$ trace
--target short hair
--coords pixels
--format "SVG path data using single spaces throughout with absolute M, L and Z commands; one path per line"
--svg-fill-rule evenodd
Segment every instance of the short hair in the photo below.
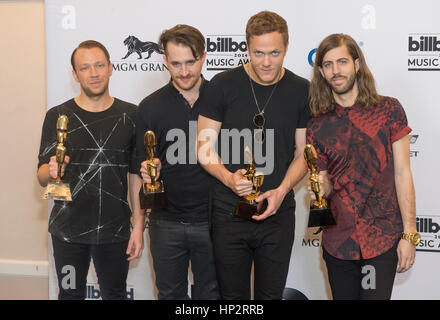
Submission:
M 348 35 L 340 33 L 341 34 L 332 34 L 326 37 L 319 45 L 316 52 L 312 79 L 310 84 L 309 99 L 309 103 L 312 115 L 315 116 L 327 113 L 334 110 L 334 99 L 331 88 L 324 77 L 321 74 L 320 69 L 322 65 L 324 57 L 328 51 L 342 46 L 346 47 L 354 62 L 357 58 L 359 62 L 359 69 L 356 76 L 359 92 L 357 100 L 364 109 L 375 105 L 379 102 L 380 98 L 376 90 L 374 77 L 368 67 L 362 51 L 354 39 Z
M 93 40 L 87 40 L 82 42 L 76 47 L 72 53 L 71 58 L 71 63 L 73 70 L 77 70 L 75 68 L 74 61 L 74 57 L 78 49 L 86 49 L 97 48 L 101 49 L 104 53 L 106 57 L 108 62 L 110 62 L 110 56 L 108 51 L 104 45 L 97 41 Z
M 187 25 L 182 24 L 178 24 L 172 28 L 163 31 L 159 38 L 159 46 L 165 53 L 167 56 L 167 45 L 169 41 L 173 42 L 177 44 L 181 44 L 190 48 L 194 58 L 198 59 L 202 57 L 205 51 L 205 39 L 203 35 L 199 30 L 194 27 Z
M 261 11 L 251 17 L 248 21 L 246 28 L 246 40 L 248 44 L 252 36 L 259 36 L 268 33 L 274 32 L 278 32 L 282 35 L 283 39 L 284 45 L 287 46 L 289 39 L 288 28 L 286 20 L 277 14 L 273 12 L 267 11 Z

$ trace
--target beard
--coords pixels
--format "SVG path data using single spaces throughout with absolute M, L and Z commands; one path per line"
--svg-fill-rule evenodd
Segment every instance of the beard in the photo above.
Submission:
M 175 86 L 184 91 L 188 91 L 194 88 L 198 83 L 198 81 L 202 78 L 199 76 L 189 75 L 191 76 L 191 80 L 190 81 L 186 83 L 178 77 L 172 78 L 172 80 Z
M 341 87 L 342 86 L 337 86 L 333 84 L 333 78 L 341 77 L 338 75 L 334 76 L 330 81 L 328 80 L 326 80 L 329 85 L 335 93 L 340 94 L 344 94 L 352 90 L 356 81 L 356 74 L 354 73 L 347 78 L 346 76 L 347 81 L 345 85 Z
M 104 95 L 108 88 L 108 84 L 101 89 L 103 90 L 98 91 L 94 91 L 87 87 L 83 86 L 81 86 L 83 91 L 87 97 L 92 98 L 100 97 L 100 96 Z

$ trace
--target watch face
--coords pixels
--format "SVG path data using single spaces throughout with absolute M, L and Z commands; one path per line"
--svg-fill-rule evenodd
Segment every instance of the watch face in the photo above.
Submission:
M 413 237 L 412 241 L 414 245 L 420 244 L 419 243 L 421 239 L 421 237 L 419 233 L 415 233 L 413 236 Z

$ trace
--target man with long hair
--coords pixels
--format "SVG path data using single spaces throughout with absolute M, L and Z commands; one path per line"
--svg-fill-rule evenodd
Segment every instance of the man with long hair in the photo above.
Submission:
M 396 98 L 377 95 L 374 80 L 360 48 L 350 36 L 343 34 L 332 34 L 324 39 L 317 49 L 310 89 L 310 105 L 312 116 L 307 129 L 307 142 L 314 146 L 318 155 L 318 165 L 320 170 L 321 195 L 330 199 L 331 207 L 337 225 L 324 227 L 322 238 L 323 244 L 323 257 L 327 265 L 329 281 L 334 299 L 390 299 L 396 271 L 405 273 L 415 261 L 415 246 L 421 238 L 416 229 L 414 188 L 409 157 L 409 128 L 404 110 Z

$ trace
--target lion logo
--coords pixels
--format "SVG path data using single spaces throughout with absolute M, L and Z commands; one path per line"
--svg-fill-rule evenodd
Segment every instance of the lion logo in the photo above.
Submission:
M 147 41 L 145 42 L 140 41 L 137 37 L 133 36 L 128 36 L 124 41 L 124 45 L 126 45 L 128 49 L 128 51 L 126 55 L 121 59 L 125 59 L 133 53 L 135 52 L 139 55 L 138 59 L 142 59 L 142 53 L 147 52 L 148 56 L 144 59 L 148 59 L 150 58 L 152 53 L 155 52 L 161 54 L 165 53 L 159 48 L 159 47 L 156 43 Z

